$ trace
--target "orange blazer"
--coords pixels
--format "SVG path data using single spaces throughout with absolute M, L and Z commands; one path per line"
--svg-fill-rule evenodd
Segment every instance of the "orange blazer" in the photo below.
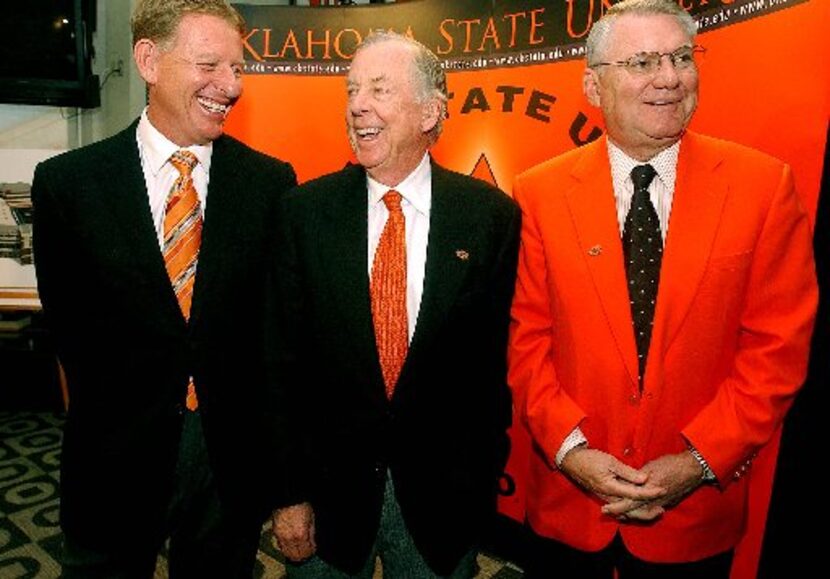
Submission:
M 809 223 L 795 193 L 790 167 L 751 149 L 688 132 L 681 141 L 674 198 L 664 251 L 653 331 L 643 388 L 639 391 L 637 357 L 605 138 L 534 167 L 516 178 L 514 196 L 523 211 L 522 239 L 509 346 L 510 381 L 515 404 L 534 441 L 528 481 L 527 517 L 535 532 L 589 552 L 603 549 L 619 530 L 630 553 L 652 562 L 693 561 L 733 548 L 743 531 L 747 494 L 746 472 L 756 451 L 771 438 L 804 378 L 817 296 Z M 601 500 L 581 490 L 555 467 L 554 456 L 568 434 L 579 425 L 592 447 L 606 451 L 636 468 L 664 454 L 681 452 L 690 442 L 706 458 L 720 483 L 701 487 L 657 521 L 647 525 L 621 525 L 600 513 Z

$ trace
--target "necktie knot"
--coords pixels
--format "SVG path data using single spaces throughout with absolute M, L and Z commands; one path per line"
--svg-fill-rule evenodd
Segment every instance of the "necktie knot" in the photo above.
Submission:
M 194 154 L 186 150 L 178 150 L 169 158 L 170 162 L 182 176 L 186 177 L 191 175 L 193 169 L 198 162 L 198 160 Z
M 394 190 L 389 190 L 383 197 L 383 201 L 390 213 L 398 213 L 402 211 L 401 208 L 402 197 L 400 193 Z
M 643 190 L 647 190 L 649 186 L 656 174 L 655 169 L 649 164 L 645 164 L 643 165 L 639 165 L 633 168 L 631 172 L 631 178 L 635 188 L 635 191 Z

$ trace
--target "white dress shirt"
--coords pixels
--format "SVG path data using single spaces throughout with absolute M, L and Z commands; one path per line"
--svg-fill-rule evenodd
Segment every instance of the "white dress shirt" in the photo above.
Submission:
M 664 244 L 667 235 L 677 171 L 677 163 L 680 146 L 679 141 L 670 147 L 665 149 L 649 160 L 644 162 L 636 160 L 628 156 L 608 139 L 607 146 L 611 168 L 620 234 L 622 238 L 626 217 L 630 207 L 634 192 L 634 186 L 631 177 L 631 172 L 634 167 L 645 164 L 651 164 L 656 172 L 656 178 L 652 180 L 649 189 L 650 198 L 658 216 Z
M 163 248 L 163 226 L 167 197 L 175 181 L 179 176 L 179 172 L 168 160 L 178 150 L 184 149 L 194 154 L 199 161 L 192 171 L 193 182 L 198 195 L 203 217 L 206 206 L 209 173 L 212 151 L 212 144 L 180 147 L 168 139 L 152 125 L 147 115 L 147 109 L 145 108 L 138 123 L 136 138 L 148 196 L 149 204 L 160 248 Z
M 423 291 L 432 194 L 431 167 L 429 155 L 425 154 L 419 166 L 394 188 L 384 185 L 367 176 L 368 200 L 368 273 L 370 277 L 375 253 L 389 213 L 382 198 L 389 190 L 393 189 L 402 195 L 402 210 L 405 220 L 405 230 L 407 265 L 407 301 L 408 335 L 410 343 L 415 329 Z

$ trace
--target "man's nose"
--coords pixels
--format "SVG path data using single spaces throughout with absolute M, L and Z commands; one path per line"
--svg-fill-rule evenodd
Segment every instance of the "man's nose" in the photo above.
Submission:
M 679 75 L 671 54 L 662 54 L 657 64 L 657 69 L 655 72 L 653 81 L 655 85 L 666 87 L 673 87 L 679 85 Z
M 230 66 L 226 67 L 222 66 L 217 69 L 215 81 L 216 85 L 225 96 L 231 99 L 236 99 L 241 95 L 242 89 L 242 80 L 236 68 Z

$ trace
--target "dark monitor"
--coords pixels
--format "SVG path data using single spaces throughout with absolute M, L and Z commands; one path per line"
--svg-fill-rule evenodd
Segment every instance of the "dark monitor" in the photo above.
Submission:
M 0 31 L 4 40 L 0 44 L 0 102 L 9 103 L 95 108 L 100 104 L 98 77 L 90 72 L 93 53 L 92 34 L 95 27 L 95 0 L 17 0 L 3 3 L 3 16 Z

